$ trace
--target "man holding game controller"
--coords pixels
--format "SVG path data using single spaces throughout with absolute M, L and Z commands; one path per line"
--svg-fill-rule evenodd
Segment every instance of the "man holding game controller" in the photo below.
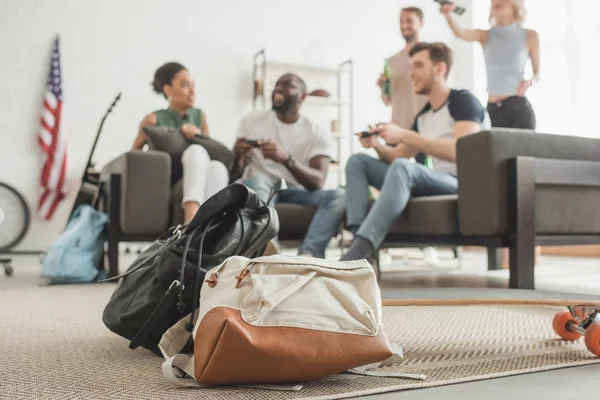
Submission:
M 417 114 L 427 104 L 427 96 L 415 93 L 413 89 L 409 71 L 409 53 L 412 47 L 419 42 L 420 32 L 424 23 L 424 13 L 419 7 L 403 7 L 400 13 L 400 32 L 405 42 L 405 48 L 388 59 L 389 64 L 391 94 L 386 94 L 384 88 L 387 77 L 385 73 L 380 76 L 377 83 L 382 92 L 382 100 L 387 106 L 391 106 L 392 110 L 391 122 L 403 128 L 410 129 Z M 440 262 L 435 247 L 425 247 L 423 251 L 423 260 L 430 265 L 438 265 Z M 426 165 L 426 160 L 424 154 L 420 153 L 415 156 L 416 161 Z
M 360 153 L 352 156 L 347 163 L 346 176 L 347 223 L 354 235 L 354 239 L 347 253 L 343 255 L 342 261 L 365 259 L 372 261 L 374 250 L 379 247 L 394 222 L 403 211 L 411 197 L 422 196 L 456 194 L 458 185 L 456 174 L 456 141 L 461 137 L 489 128 L 489 120 L 482 105 L 469 91 L 452 89 L 446 84 L 452 61 L 452 51 L 443 43 L 418 43 L 410 50 L 410 75 L 415 92 L 427 96 L 428 102 L 415 119 L 411 129 L 405 129 L 393 123 L 378 124 L 369 130 L 372 135 L 360 139 L 362 147 L 378 149 L 381 160 Z M 434 161 L 431 169 L 409 160 L 420 152 L 426 154 Z M 369 188 L 370 184 L 380 190 L 380 196 L 369 211 Z
M 292 203 L 317 209 L 313 218 L 306 236 L 299 250 L 299 255 L 311 256 L 319 258 L 325 258 L 325 250 L 331 238 L 336 235 L 345 210 L 344 190 L 323 190 L 332 156 L 333 141 L 330 133 L 299 113 L 302 104 L 307 94 L 306 83 L 295 74 L 285 74 L 279 78 L 272 93 L 272 109 L 253 112 L 241 121 L 234 149 L 237 169 L 242 171 L 240 181 L 257 192 L 260 198 L 267 202 L 272 185 L 280 179 L 285 179 L 288 185 L 288 189 L 278 194 L 276 201 L 283 203 Z

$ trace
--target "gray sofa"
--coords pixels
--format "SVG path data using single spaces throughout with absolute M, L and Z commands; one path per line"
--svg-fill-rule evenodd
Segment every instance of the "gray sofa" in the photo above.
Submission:
M 432 196 L 413 199 L 394 225 L 381 248 L 436 245 L 443 246 L 482 246 L 488 248 L 488 269 L 498 268 L 497 249 L 510 247 L 510 288 L 534 288 L 534 246 L 542 245 L 600 244 L 600 140 L 586 138 L 544 134 L 515 130 L 495 130 L 482 132 L 460 139 L 457 144 L 458 194 L 454 196 Z M 116 240 L 152 240 L 170 226 L 180 220 L 180 190 L 169 191 L 170 164 L 166 154 L 151 151 L 126 153 L 105 167 L 101 177 L 108 191 L 107 209 L 110 215 L 109 232 L 109 262 L 111 273 L 116 273 Z M 301 240 L 313 215 L 313 210 L 291 205 L 278 205 L 277 210 L 279 214 L 282 240 Z
M 151 151 L 131 151 L 123 154 L 110 162 L 102 169 L 100 178 L 104 193 L 102 207 L 109 215 L 107 242 L 109 276 L 118 276 L 118 243 L 123 242 L 144 242 L 153 241 L 169 228 L 183 222 L 182 195 L 182 181 L 170 186 L 171 163 L 167 152 Z M 276 208 L 280 222 L 279 240 L 284 244 L 296 244 L 302 242 L 314 213 L 314 209 L 291 204 L 278 204 Z

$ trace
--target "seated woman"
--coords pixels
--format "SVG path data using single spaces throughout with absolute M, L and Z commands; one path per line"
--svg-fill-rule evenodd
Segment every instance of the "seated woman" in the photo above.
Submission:
M 154 91 L 164 96 L 169 102 L 169 109 L 159 110 L 149 114 L 141 121 L 139 132 L 133 144 L 133 150 L 141 150 L 148 140 L 142 128 L 150 126 L 162 126 L 178 128 L 185 137 L 190 139 L 197 135 L 210 136 L 205 114 L 199 109 L 193 107 L 195 96 L 194 82 L 188 70 L 179 63 L 170 62 L 162 66 L 157 70 L 152 84 Z M 227 168 L 220 162 L 211 160 L 208 153 L 201 145 L 191 144 L 183 152 L 180 160 L 172 160 L 172 170 L 171 185 L 183 178 L 183 203 L 185 223 L 190 222 L 203 202 L 228 184 L 229 178 Z

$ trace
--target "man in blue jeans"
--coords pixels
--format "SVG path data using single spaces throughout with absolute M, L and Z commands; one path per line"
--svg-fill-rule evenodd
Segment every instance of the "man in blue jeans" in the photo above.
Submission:
M 355 237 L 349 249 L 342 257 L 342 261 L 364 259 L 371 261 L 375 251 L 384 239 L 392 225 L 405 208 L 411 197 L 456 194 L 458 185 L 456 174 L 456 141 L 461 137 L 478 132 L 488 125 L 483 105 L 467 90 L 454 90 L 448 87 L 447 78 L 452 62 L 452 51 L 443 43 L 418 43 L 410 51 L 410 75 L 415 92 L 427 96 L 428 102 L 416 117 L 412 129 L 408 130 L 391 123 L 377 125 L 369 131 L 375 135 L 360 140 L 363 147 L 375 149 L 381 159 L 376 159 L 364 154 L 357 154 L 351 157 L 346 168 L 346 181 L 347 223 Z M 428 168 L 409 159 L 421 152 L 433 159 L 433 167 Z M 380 196 L 369 211 L 369 185 L 380 190 Z M 380 137 L 386 143 L 380 143 Z
M 234 150 L 236 157 L 236 164 L 243 172 L 240 181 L 257 192 L 260 198 L 267 202 L 271 188 L 275 182 L 282 178 L 286 180 L 289 188 L 278 194 L 276 201 L 283 203 L 292 203 L 317 209 L 299 251 L 299 255 L 325 258 L 325 250 L 331 238 L 337 234 L 345 209 L 344 193 L 341 189 L 329 190 L 322 190 L 327 177 L 328 167 L 332 158 L 332 139 L 331 134 L 299 113 L 300 108 L 307 94 L 305 82 L 294 74 L 284 74 L 278 81 L 272 93 L 272 110 L 257 111 L 244 118 L 240 124 Z

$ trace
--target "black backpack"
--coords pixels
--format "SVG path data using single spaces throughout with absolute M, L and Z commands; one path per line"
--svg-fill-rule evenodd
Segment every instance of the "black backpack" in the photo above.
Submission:
M 141 346 L 160 355 L 158 345 L 164 332 L 190 313 L 190 323 L 185 327 L 191 332 L 193 328 L 193 316 L 198 307 L 201 284 L 207 271 L 225 261 L 228 257 L 236 255 L 252 258 L 262 255 L 268 242 L 278 234 L 279 222 L 275 210 L 260 200 L 254 191 L 239 183 L 234 183 L 221 190 L 203 204 L 189 225 L 170 229 L 138 257 L 124 274 L 104 281 L 120 280 L 103 313 L 103 322 L 114 333 L 131 340 L 129 347 L 133 349 Z M 269 201 L 278 192 L 285 189 L 285 181 L 281 180 L 273 187 Z M 193 351 L 191 340 L 182 351 Z

